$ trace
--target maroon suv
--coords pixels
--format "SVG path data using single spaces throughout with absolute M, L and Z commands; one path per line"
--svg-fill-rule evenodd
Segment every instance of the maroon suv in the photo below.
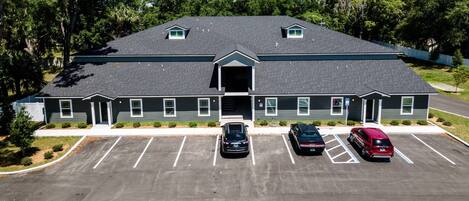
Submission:
M 354 144 L 358 146 L 361 150 L 362 156 L 370 158 L 386 158 L 390 159 L 394 154 L 394 148 L 389 138 L 383 131 L 378 128 L 365 128 L 361 127 L 359 128 L 353 128 L 348 138 L 349 142 Z

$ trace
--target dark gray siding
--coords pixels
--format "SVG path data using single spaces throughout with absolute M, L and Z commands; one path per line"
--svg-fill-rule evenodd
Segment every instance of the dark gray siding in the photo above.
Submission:
M 47 122 L 84 122 L 91 123 L 91 114 L 90 103 L 86 101 L 82 101 L 82 99 L 72 99 L 73 118 L 61 118 L 60 115 L 60 111 L 59 100 L 62 100 L 60 99 L 45 99 L 45 102 L 44 102 L 46 110 L 46 116 Z
M 130 117 L 130 98 L 120 98 L 113 101 L 113 112 L 114 122 L 127 121 L 218 121 L 219 117 L 218 106 L 218 97 L 210 97 L 210 116 L 206 117 L 198 117 L 198 98 L 192 97 L 181 97 L 176 99 L 176 117 L 164 117 L 163 108 L 163 98 L 142 98 L 143 108 L 143 117 Z
M 419 96 L 414 96 L 414 104 L 413 115 L 402 115 L 400 114 L 401 104 L 401 97 L 403 96 L 393 96 L 389 98 L 383 99 L 382 108 L 382 119 L 426 119 L 427 117 L 428 101 L 428 95 L 417 95 Z

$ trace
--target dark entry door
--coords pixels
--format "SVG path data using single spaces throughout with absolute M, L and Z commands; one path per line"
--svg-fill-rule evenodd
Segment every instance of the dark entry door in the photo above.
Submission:
M 369 121 L 373 121 L 373 105 L 374 107 L 373 101 L 374 100 L 371 99 L 367 100 L 366 105 L 366 120 Z
M 107 103 L 105 102 L 100 102 L 100 115 L 101 123 L 106 123 L 108 121 L 107 110 Z

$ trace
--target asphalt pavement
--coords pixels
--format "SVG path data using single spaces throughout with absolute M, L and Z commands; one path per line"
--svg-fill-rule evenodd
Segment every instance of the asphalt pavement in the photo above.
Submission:
M 440 110 L 442 110 L 460 115 L 464 116 L 468 118 L 469 118 L 469 102 L 467 102 L 459 100 L 446 96 L 439 94 L 437 95 L 431 95 L 430 98 L 430 107 Z

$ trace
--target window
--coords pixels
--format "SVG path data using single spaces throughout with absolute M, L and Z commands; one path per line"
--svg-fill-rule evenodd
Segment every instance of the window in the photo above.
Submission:
M 63 118 L 73 118 L 73 117 L 72 100 L 59 100 L 60 113 L 60 117 Z
M 297 115 L 302 115 L 306 116 L 310 114 L 310 98 L 308 97 L 298 97 L 297 100 Z
M 169 39 L 183 39 L 185 38 L 184 34 L 184 30 L 178 29 L 173 29 L 175 30 L 170 30 L 169 33 Z
M 176 100 L 174 99 L 163 99 L 164 105 L 163 104 L 164 113 L 164 117 L 176 117 Z
M 403 96 L 401 100 L 401 115 L 412 115 L 413 113 L 414 97 L 412 96 Z
M 268 116 L 277 116 L 277 98 L 266 98 L 265 101 L 265 115 Z
M 294 27 L 289 29 L 288 28 L 287 38 L 303 38 L 303 29 L 302 29 L 299 27 Z
M 199 98 L 198 101 L 198 116 L 210 116 L 210 99 L 208 98 Z
M 332 97 L 331 100 L 331 115 L 342 115 L 343 113 L 343 97 Z
M 130 99 L 130 112 L 131 117 L 143 117 L 143 108 L 142 99 Z

